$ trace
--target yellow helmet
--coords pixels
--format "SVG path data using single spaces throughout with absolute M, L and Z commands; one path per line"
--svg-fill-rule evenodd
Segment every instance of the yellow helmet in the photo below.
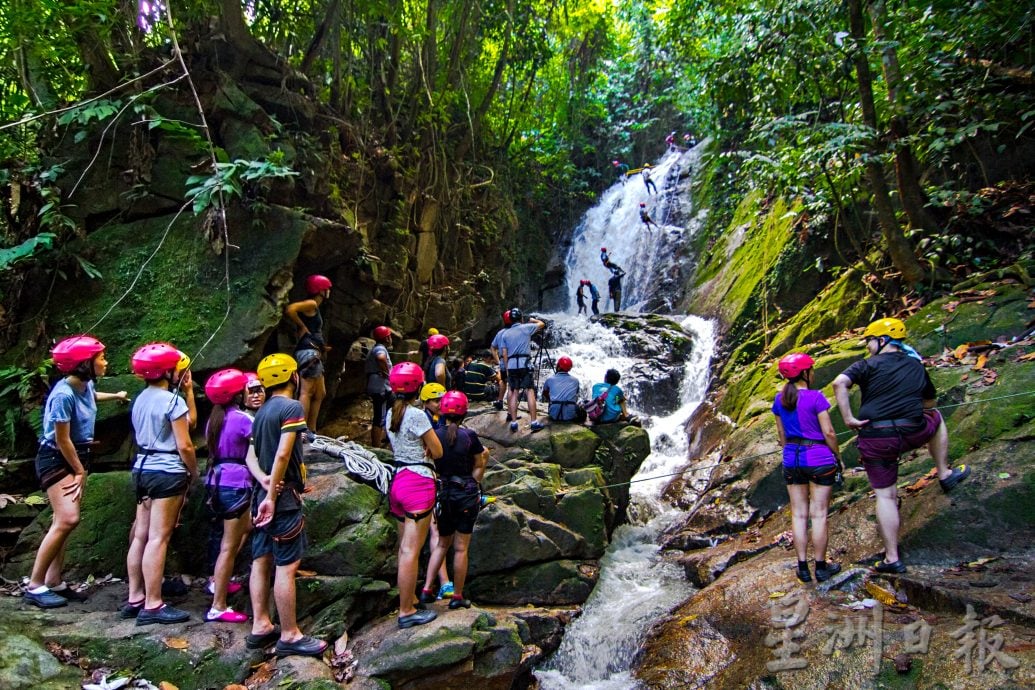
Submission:
M 179 351 L 180 357 L 179 361 L 176 366 L 175 370 L 177 374 L 182 373 L 190 367 L 192 359 L 183 351 Z
M 427 334 L 429 336 L 438 335 L 440 331 L 436 328 L 432 327 L 428 329 Z
M 441 398 L 445 395 L 446 391 L 445 386 L 436 382 L 423 384 L 420 394 L 420 399 L 425 402 L 432 400 L 437 400 Z
M 900 319 L 890 318 L 884 318 L 876 321 L 867 326 L 863 334 L 863 338 L 886 336 L 897 340 L 905 338 L 907 333 L 905 324 Z
M 289 381 L 292 374 L 297 371 L 297 362 L 291 356 L 280 353 L 274 353 L 262 359 L 256 369 L 256 374 L 264 387 L 269 387 Z

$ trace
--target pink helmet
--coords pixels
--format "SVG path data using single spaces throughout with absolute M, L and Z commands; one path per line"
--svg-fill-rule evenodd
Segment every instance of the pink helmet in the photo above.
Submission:
M 567 372 L 571 370 L 573 363 L 570 357 L 566 356 L 561 356 L 557 361 L 557 369 L 562 372 Z
M 104 343 L 91 336 L 85 335 L 67 337 L 55 345 L 51 352 L 56 368 L 63 373 L 71 373 L 82 363 L 90 361 L 99 353 L 105 349 Z
M 601 252 L 606 252 L 607 250 L 607 248 L 605 247 L 601 247 Z
M 394 366 L 391 370 L 389 376 L 389 381 L 391 389 L 394 393 L 401 393 L 412 394 L 417 392 L 420 388 L 424 381 L 424 372 L 418 364 L 411 362 L 403 362 Z
M 785 356 L 779 361 L 778 366 L 779 373 L 786 379 L 791 380 L 798 378 L 804 372 L 810 369 L 814 366 L 815 362 L 808 354 L 802 353 L 792 353 Z
M 613 160 L 612 162 L 614 166 L 618 166 L 620 164 L 618 160 Z
M 309 295 L 316 295 L 332 287 L 332 282 L 324 275 L 315 274 L 309 276 L 306 280 L 306 290 Z
M 382 325 L 374 328 L 372 334 L 374 340 L 380 343 L 386 342 L 391 336 L 391 330 L 386 326 Z
M 430 336 L 427 340 L 429 351 L 434 351 L 446 348 L 450 343 L 449 338 L 443 335 L 438 334 Z
M 444 416 L 462 416 L 467 414 L 469 404 L 467 396 L 462 391 L 449 391 L 440 399 L 440 414 Z
M 181 353 L 173 345 L 166 343 L 151 343 L 138 349 L 131 358 L 131 366 L 133 373 L 147 380 L 159 378 L 167 372 L 175 370 L 181 359 Z
M 211 403 L 223 405 L 230 403 L 238 393 L 243 392 L 248 381 L 247 375 L 236 369 L 231 368 L 217 371 L 209 377 L 205 384 L 205 392 Z
M 258 376 L 256 372 L 246 372 L 245 375 L 246 379 L 245 388 L 246 390 L 254 388 L 256 383 L 260 387 L 264 388 L 261 381 Z
M 638 205 L 642 208 L 644 208 L 646 203 L 642 202 Z

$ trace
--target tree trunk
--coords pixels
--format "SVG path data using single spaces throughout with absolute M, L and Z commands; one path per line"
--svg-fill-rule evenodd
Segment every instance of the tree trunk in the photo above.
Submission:
M 895 154 L 897 183 L 902 206 L 913 229 L 938 230 L 939 224 L 927 208 L 928 199 L 919 183 L 919 166 L 911 148 L 907 143 L 909 134 L 908 124 L 904 112 L 901 72 L 894 43 L 885 31 L 887 19 L 884 0 L 874 0 L 869 7 L 874 36 L 882 46 L 882 69 L 888 89 L 888 97 L 891 108 L 891 117 L 889 123 L 890 138 Z
M 923 279 L 925 273 L 917 261 L 910 243 L 905 236 L 897 220 L 882 166 L 879 161 L 876 141 L 879 131 L 872 88 L 872 78 L 865 50 L 865 33 L 861 0 L 848 0 L 848 6 L 850 30 L 853 39 L 852 56 L 857 74 L 860 103 L 864 124 L 872 130 L 875 139 L 869 160 L 865 167 L 873 196 L 873 203 L 890 258 L 906 283 L 915 284 Z
M 341 0 L 331 0 L 329 4 L 323 20 L 317 28 L 307 48 L 299 69 L 305 74 L 309 73 L 313 63 L 323 48 L 327 39 L 332 32 L 331 27 L 340 26 L 338 17 Z

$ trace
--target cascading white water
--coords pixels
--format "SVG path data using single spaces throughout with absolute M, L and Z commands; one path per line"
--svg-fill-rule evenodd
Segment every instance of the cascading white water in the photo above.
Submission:
M 686 464 L 688 450 L 684 424 L 706 393 L 713 342 L 712 322 L 694 316 L 672 317 L 696 337 L 692 356 L 686 361 L 678 409 L 644 420 L 652 438 L 652 451 L 635 476 L 630 491 L 629 523 L 617 529 L 601 563 L 600 578 L 581 615 L 568 626 L 559 650 L 535 673 L 544 689 L 625 690 L 636 685 L 628 668 L 648 627 L 692 592 L 680 568 L 660 558 L 658 542 L 662 531 L 680 515 L 677 510 L 661 501 L 660 494 L 672 474 Z M 600 247 L 607 247 L 613 261 L 626 269 L 624 311 L 636 311 L 647 295 L 655 262 L 673 241 L 680 241 L 681 228 L 671 228 L 662 223 L 675 193 L 662 187 L 672 167 L 682 164 L 694 154 L 668 154 L 658 162 L 654 178 L 662 194 L 651 195 L 649 212 L 663 227 L 650 232 L 640 227 L 639 203 L 648 197 L 641 179 L 633 178 L 608 190 L 576 229 L 567 261 L 569 296 L 584 278 L 602 285 L 601 309 L 605 309 L 607 271 L 599 260 Z M 554 322 L 551 331 L 553 355 L 567 354 L 576 362 L 572 372 L 582 383 L 582 397 L 587 397 L 591 384 L 602 381 L 605 369 L 629 370 L 636 360 L 624 352 L 619 337 L 611 330 L 574 313 L 574 299 L 568 313 L 545 315 Z M 637 400 L 630 395 L 629 409 L 637 410 Z

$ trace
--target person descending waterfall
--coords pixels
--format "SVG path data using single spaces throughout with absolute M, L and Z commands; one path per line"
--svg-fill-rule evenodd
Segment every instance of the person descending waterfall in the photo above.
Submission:
M 675 148 L 676 132 L 674 129 L 670 134 L 666 136 L 665 141 L 666 146 L 670 150 Z
M 86 481 L 99 401 L 117 400 L 128 401 L 127 392 L 103 393 L 95 390 L 95 381 L 106 373 L 107 363 L 104 343 L 88 335 L 78 335 L 62 340 L 51 351 L 55 366 L 65 376 L 56 383 L 48 395 L 42 419 L 43 431 L 35 464 L 37 478 L 51 505 L 53 514 L 50 526 L 38 549 L 23 601 L 41 608 L 54 608 L 66 605 L 69 599 L 84 600 L 85 596 L 68 587 L 62 577 L 65 543 L 80 521 L 80 509 Z
M 578 421 L 585 421 L 585 411 L 578 406 L 578 398 L 580 387 L 580 381 L 569 373 L 574 363 L 569 356 L 561 356 L 557 361 L 557 371 L 544 382 L 542 400 L 549 403 L 548 414 L 551 420 L 563 422 Z
M 936 392 L 918 353 L 903 342 L 907 334 L 905 324 L 898 319 L 886 318 L 871 323 L 862 334 L 869 357 L 856 362 L 835 378 L 833 388 L 845 425 L 858 431 L 857 445 L 862 463 L 877 498 L 876 507 L 877 521 L 885 547 L 885 558 L 870 566 L 879 573 L 905 573 L 906 567 L 899 558 L 898 547 L 899 516 L 897 498 L 898 463 L 902 454 L 925 445 L 935 462 L 941 488 L 946 494 L 970 475 L 972 469 L 965 464 L 951 469 L 948 464 L 948 433 L 940 412 L 933 408 Z M 861 389 L 860 419 L 853 414 L 848 388 L 858 384 Z
M 591 282 L 587 280 L 586 282 L 590 292 L 591 300 L 591 308 L 594 315 L 599 315 L 599 309 L 600 293 L 597 287 Z
M 576 298 L 578 309 L 577 314 L 581 315 L 586 313 L 585 293 L 584 290 L 589 281 L 582 279 L 576 292 Z
M 652 193 L 657 194 L 658 192 L 656 185 L 651 178 L 652 170 L 652 166 L 645 163 L 641 171 L 641 175 L 644 181 L 648 194 Z
M 399 522 L 399 543 L 397 561 L 397 584 L 399 596 L 398 628 L 407 628 L 428 623 L 437 617 L 434 611 L 417 609 L 416 590 L 420 552 L 427 536 L 436 499 L 436 469 L 432 462 L 442 456 L 442 446 L 426 415 L 413 405 L 424 379 L 420 366 L 410 362 L 403 362 L 394 366 L 390 373 L 390 384 L 395 398 L 387 417 L 387 429 L 394 456 L 395 471 L 389 494 L 389 509 Z
M 530 363 L 530 347 L 532 336 L 537 332 L 545 328 L 545 322 L 530 317 L 529 323 L 522 323 L 523 316 L 521 310 L 515 307 L 510 310 L 511 325 L 505 331 L 502 338 L 502 359 L 508 372 L 508 381 L 510 388 L 508 398 L 508 409 L 510 417 L 510 430 L 515 433 L 518 429 L 518 408 L 520 391 L 525 390 L 531 422 L 529 429 L 534 432 L 542 429 L 543 425 L 537 420 L 536 395 Z
M 600 259 L 602 263 L 605 268 L 609 268 L 611 264 L 607 247 L 601 247 L 600 254 Z
M 807 562 L 808 526 L 811 518 L 816 580 L 823 583 L 842 569 L 838 563 L 826 563 L 827 538 L 827 515 L 831 493 L 839 468 L 844 471 L 837 440 L 829 415 L 830 403 L 820 391 L 810 389 L 814 379 L 814 361 L 808 354 L 792 353 L 782 358 L 778 365 L 779 374 L 787 381 L 771 407 L 775 418 L 779 443 L 783 450 L 783 473 L 791 503 L 793 539 L 798 561 L 797 578 L 804 583 L 812 581 Z
M 453 567 L 454 579 L 451 587 L 449 609 L 470 608 L 471 602 L 462 596 L 468 568 L 468 549 L 476 520 L 482 504 L 480 483 L 484 474 L 489 455 L 475 432 L 460 426 L 468 412 L 468 400 L 462 392 L 450 391 L 441 400 L 441 410 L 447 421 L 446 428 L 437 430 L 436 434 L 443 449 L 442 455 L 435 463 L 440 476 L 441 493 L 438 502 L 439 509 L 437 517 L 439 540 L 433 546 L 428 568 L 429 575 L 439 568 L 444 569 L 445 557 L 451 545 L 454 549 Z M 435 599 L 429 576 L 420 598 L 422 603 L 429 603 Z M 438 598 L 443 598 L 441 591 Z
M 639 214 L 642 222 L 646 227 L 649 232 L 652 225 L 660 230 L 660 226 L 651 218 L 646 209 L 646 204 L 642 202 L 639 205 Z
M 295 346 L 294 355 L 301 381 L 299 400 L 304 409 L 307 426 L 306 437 L 310 439 L 317 429 L 317 423 L 322 402 L 326 395 L 325 373 L 323 358 L 326 352 L 330 349 L 326 344 L 322 333 L 323 319 L 320 309 L 322 304 L 330 298 L 332 283 L 325 275 L 309 275 L 305 284 L 308 299 L 288 304 L 284 313 L 296 327 L 298 340 Z
M 616 159 L 612 163 L 617 173 L 622 184 L 624 185 L 628 175 L 629 170 L 629 166 L 623 163 Z

